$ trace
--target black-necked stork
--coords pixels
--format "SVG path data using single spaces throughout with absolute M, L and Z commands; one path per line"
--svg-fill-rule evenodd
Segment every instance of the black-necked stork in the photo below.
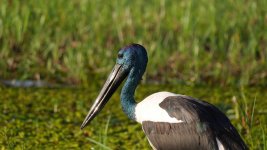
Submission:
M 85 127 L 101 110 L 124 79 L 127 78 L 127 79 L 122 89 L 120 97 L 123 110 L 129 118 L 142 124 L 142 127 L 152 148 L 159 150 L 175 150 L 179 149 L 184 150 L 244 150 L 248 149 L 235 128 L 234 127 L 229 120 L 221 111 L 211 104 L 185 95 L 176 94 L 168 92 L 160 92 L 152 94 L 139 103 L 135 101 L 134 96 L 135 90 L 145 71 L 148 59 L 147 57 L 147 53 L 144 47 L 138 44 L 132 44 L 121 49 L 118 54 L 116 64 L 91 108 L 82 125 L 81 124 L 81 129 Z

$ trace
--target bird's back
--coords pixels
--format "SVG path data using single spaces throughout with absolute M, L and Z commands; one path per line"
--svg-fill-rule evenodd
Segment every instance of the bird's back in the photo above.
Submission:
M 139 112 L 143 107 L 143 113 L 137 113 L 139 120 L 142 124 L 143 129 L 148 139 L 155 149 L 231 149 L 247 149 L 245 144 L 234 127 L 226 116 L 214 106 L 208 103 L 183 95 L 179 95 L 166 92 L 160 92 L 150 96 L 140 103 L 139 108 Z M 146 114 L 145 111 L 150 112 L 144 118 L 140 117 L 141 114 Z M 148 108 L 150 107 L 156 107 L 154 108 Z

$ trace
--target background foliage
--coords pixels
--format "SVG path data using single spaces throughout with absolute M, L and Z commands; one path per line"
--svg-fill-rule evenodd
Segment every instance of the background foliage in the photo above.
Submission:
M 267 0 L 250 1 L 238 0 L 227 0 L 223 1 L 215 0 L 189 0 L 171 1 L 167 0 L 145 1 L 110 1 L 104 0 L 98 1 L 80 0 L 66 1 L 62 0 L 52 1 L 41 1 L 29 0 L 25 1 L 13 0 L 0 0 L 0 77 L 6 79 L 38 79 L 77 84 L 85 83 L 96 74 L 104 75 L 111 69 L 118 50 L 122 47 L 133 42 L 142 44 L 147 48 L 149 56 L 149 62 L 146 80 L 156 82 L 168 82 L 205 83 L 220 85 L 231 84 L 245 85 L 266 84 L 267 76 L 267 8 Z

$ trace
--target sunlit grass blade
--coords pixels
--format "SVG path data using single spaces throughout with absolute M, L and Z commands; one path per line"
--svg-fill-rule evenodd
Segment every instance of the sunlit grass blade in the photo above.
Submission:
M 101 143 L 95 140 L 90 138 L 86 138 L 86 139 L 95 144 L 106 150 L 112 150 L 112 149 Z

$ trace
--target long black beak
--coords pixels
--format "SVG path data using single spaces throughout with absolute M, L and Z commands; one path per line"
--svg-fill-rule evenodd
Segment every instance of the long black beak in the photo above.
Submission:
M 122 66 L 123 65 L 116 64 L 113 69 L 101 90 L 101 91 L 95 101 L 87 115 L 81 126 L 81 130 L 82 129 L 90 123 L 94 118 L 103 108 L 113 94 L 128 74 L 126 71 L 123 71 Z

